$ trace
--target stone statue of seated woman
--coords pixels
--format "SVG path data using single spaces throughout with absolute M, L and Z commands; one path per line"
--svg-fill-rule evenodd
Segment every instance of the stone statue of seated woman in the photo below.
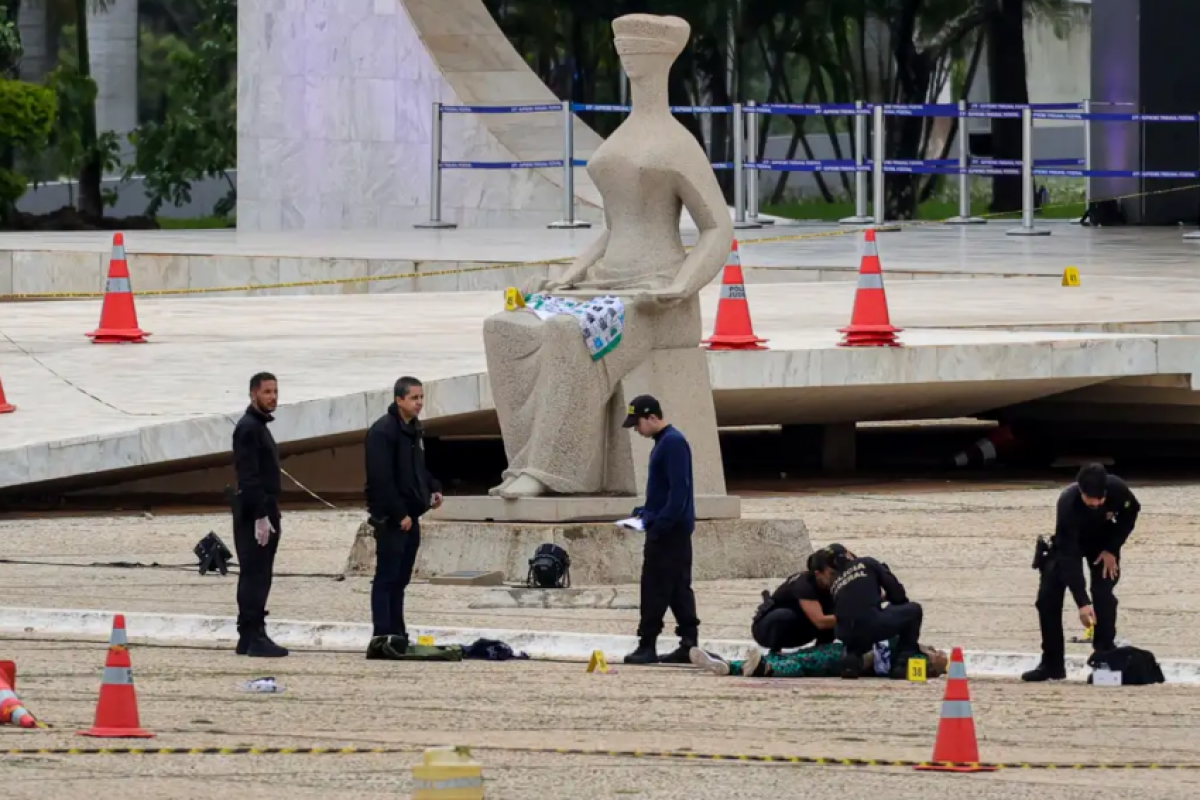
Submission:
M 733 230 L 725 201 L 704 149 L 670 113 L 667 88 L 670 68 L 690 38 L 690 26 L 680 18 L 635 14 L 614 20 L 615 46 L 632 86 L 632 113 L 597 150 L 586 167 L 603 197 L 607 231 L 555 281 L 540 281 L 531 288 L 527 308 L 495 314 L 484 322 L 484 341 L 491 388 L 509 463 L 502 483 L 489 492 L 505 498 L 534 497 L 547 494 L 595 494 L 604 490 L 609 401 L 620 382 L 657 350 L 698 347 L 703 332 L 698 293 L 719 274 L 731 249 Z M 699 230 L 699 242 L 688 252 L 680 239 L 681 208 L 686 207 Z

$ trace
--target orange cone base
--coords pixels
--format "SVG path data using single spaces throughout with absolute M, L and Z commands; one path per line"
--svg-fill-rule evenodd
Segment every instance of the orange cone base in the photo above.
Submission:
M 770 349 L 762 345 L 769 340 L 757 337 L 753 334 L 741 335 L 715 335 L 710 338 L 703 340 L 702 344 L 706 345 L 705 349 L 714 350 L 765 350 Z
M 97 738 L 153 738 L 156 734 L 137 728 L 118 728 L 94 727 L 86 731 L 82 731 L 76 732 L 80 735 Z
M 16 406 L 8 403 L 0 404 L 0 414 L 9 413 L 14 412 L 17 408 Z
M 146 343 L 145 336 L 152 335 L 139 329 L 101 329 L 85 334 L 96 343 Z
M 984 764 L 954 764 L 950 763 L 944 764 L 932 763 L 913 767 L 918 771 L 933 771 L 963 773 L 992 772 L 997 771 L 998 767 Z

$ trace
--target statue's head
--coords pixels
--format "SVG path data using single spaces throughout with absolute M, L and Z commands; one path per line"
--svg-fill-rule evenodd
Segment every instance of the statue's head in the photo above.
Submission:
M 690 37 L 690 25 L 680 17 L 642 14 L 631 14 L 615 19 L 613 25 L 615 46 L 627 74 L 633 80 L 669 68 L 687 44 Z

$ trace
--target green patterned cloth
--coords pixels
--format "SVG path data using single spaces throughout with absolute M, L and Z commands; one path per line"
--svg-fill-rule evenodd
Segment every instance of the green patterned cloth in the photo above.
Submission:
M 578 322 L 592 360 L 597 361 L 618 346 L 622 338 L 624 319 L 624 303 L 616 297 L 606 296 L 583 301 L 556 297 L 539 293 L 525 297 L 526 309 L 534 313 L 542 320 L 561 314 L 573 316 Z
M 791 653 L 768 653 L 763 656 L 763 663 L 770 668 L 771 677 L 788 678 L 809 678 L 838 677 L 840 673 L 840 665 L 845 651 L 842 643 L 829 643 L 801 649 Z M 730 661 L 731 675 L 742 675 L 745 661 Z

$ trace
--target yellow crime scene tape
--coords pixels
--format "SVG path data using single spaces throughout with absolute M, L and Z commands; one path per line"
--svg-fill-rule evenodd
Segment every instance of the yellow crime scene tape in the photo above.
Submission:
M 518 269 L 571 263 L 572 256 L 535 261 L 503 263 L 429 271 L 361 277 L 354 277 L 216 287 L 139 290 L 134 293 L 139 297 L 181 296 L 361 284 L 391 280 L 415 279 L 509 269 Z M 784 235 L 740 240 L 744 246 L 754 246 L 853 236 L 868 228 L 890 231 L 945 224 L 946 220 L 914 220 L 884 223 L 881 227 L 869 223 L 828 231 Z M 0 293 L 0 301 L 97 299 L 104 297 L 105 291 L 90 292 Z M 1104 202 L 1145 197 L 1200 188 L 1200 183 L 1186 186 L 1121 195 L 1103 200 L 1094 200 L 1093 204 Z M 978 215 L 983 219 L 1011 216 L 1019 212 L 996 212 Z M 1042 205 L 1043 209 L 1079 204 L 1076 201 Z M 789 267 L 763 267 L 763 269 L 789 269 Z
M 877 759 L 745 754 L 717 754 L 686 751 L 655 751 L 489 746 L 473 746 L 471 750 L 554 755 L 715 762 L 729 762 L 843 767 L 900 768 L 934 767 L 955 768 L 988 768 L 998 770 L 1200 770 L 1200 762 L 942 762 L 893 759 Z M 136 747 L 40 748 L 22 748 L 0 749 L 0 755 L 11 757 L 46 756 L 324 756 L 356 756 L 413 753 L 425 748 L 419 745 L 370 747 L 192 747 L 140 748 Z

